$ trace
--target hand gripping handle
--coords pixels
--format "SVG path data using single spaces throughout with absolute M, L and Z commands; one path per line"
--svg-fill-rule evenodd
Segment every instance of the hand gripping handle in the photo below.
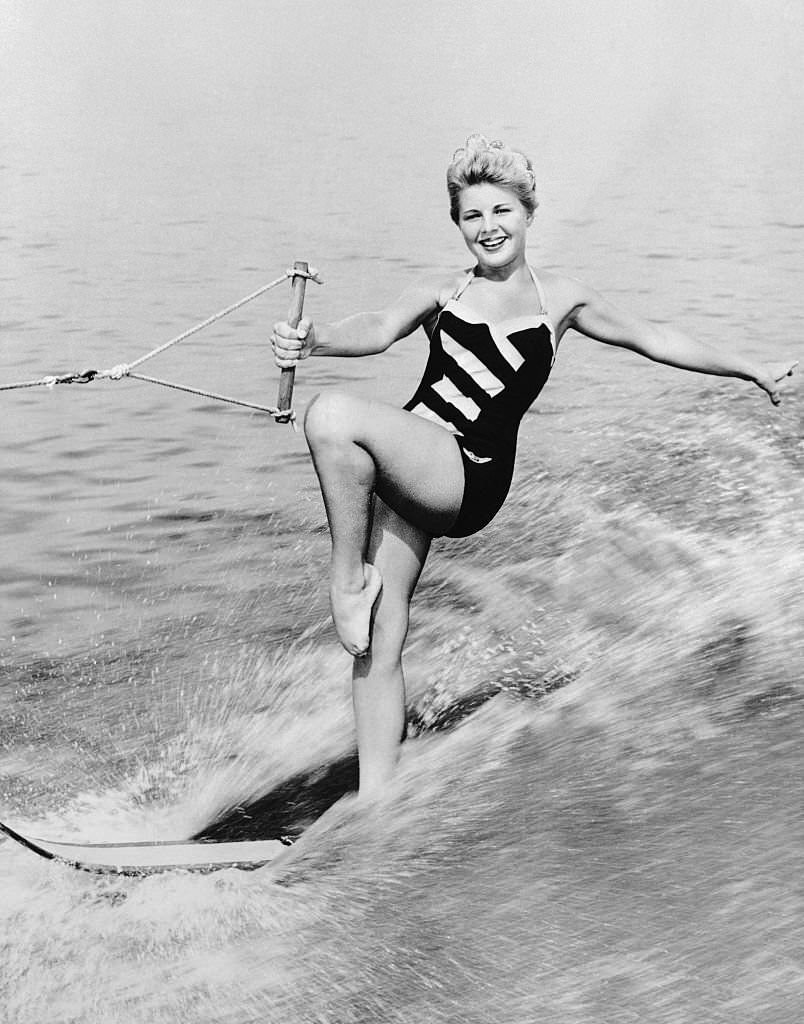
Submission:
M 296 328 L 302 316 L 307 279 L 309 275 L 309 269 L 307 261 L 295 261 L 293 268 L 291 305 L 288 315 L 288 322 L 291 327 Z M 291 410 L 295 373 L 295 367 L 281 369 L 277 405 L 279 411 L 275 418 L 279 422 L 287 422 L 291 419 L 292 409 Z

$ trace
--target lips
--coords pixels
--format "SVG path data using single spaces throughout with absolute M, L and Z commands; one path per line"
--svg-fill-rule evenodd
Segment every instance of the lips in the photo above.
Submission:
M 495 251 L 501 247 L 506 240 L 506 236 L 498 236 L 492 239 L 486 239 L 479 242 L 479 245 L 487 251 Z

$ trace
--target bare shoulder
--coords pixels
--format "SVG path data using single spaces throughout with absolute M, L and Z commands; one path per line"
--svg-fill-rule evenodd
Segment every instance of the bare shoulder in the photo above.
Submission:
M 395 339 L 407 336 L 420 326 L 434 321 L 439 311 L 454 292 L 463 276 L 454 273 L 448 276 L 443 274 L 426 275 L 410 283 L 398 297 L 385 310 L 383 314 L 388 333 Z
M 453 271 L 447 275 L 441 275 L 439 279 L 438 305 L 441 309 L 454 296 L 466 279 L 472 272 L 471 267 L 457 272 Z
M 397 323 L 396 328 L 405 334 L 409 333 L 418 326 L 432 324 L 439 312 L 454 294 L 466 276 L 467 271 L 426 275 L 411 283 L 386 312 Z
M 578 278 L 562 272 L 551 270 L 537 269 L 536 273 L 549 297 L 554 298 L 556 307 L 563 307 L 574 304 L 593 294 L 593 290 Z
M 445 273 L 424 275 L 410 283 L 401 294 L 398 301 L 408 304 L 413 303 L 433 308 L 443 306 L 457 289 L 466 272 L 457 273 L 453 272 L 449 274 Z
M 566 328 L 571 322 L 574 313 L 595 295 L 595 291 L 579 279 L 559 271 L 536 269 L 536 274 L 544 289 L 549 312 L 556 326 Z

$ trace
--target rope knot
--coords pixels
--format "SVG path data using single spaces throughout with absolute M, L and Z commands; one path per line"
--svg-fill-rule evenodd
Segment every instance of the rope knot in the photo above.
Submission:
M 276 423 L 290 423 L 293 428 L 294 432 L 298 432 L 297 419 L 295 410 L 291 409 L 286 409 L 282 410 L 278 409 L 272 409 L 271 413 Z
M 319 271 L 311 265 L 306 272 L 298 269 L 290 268 L 286 269 L 286 275 L 288 278 L 301 277 L 311 280 L 320 285 L 324 283 L 320 276 Z
M 129 364 L 121 363 L 103 372 L 101 376 L 114 380 L 118 380 L 129 374 L 131 368 Z

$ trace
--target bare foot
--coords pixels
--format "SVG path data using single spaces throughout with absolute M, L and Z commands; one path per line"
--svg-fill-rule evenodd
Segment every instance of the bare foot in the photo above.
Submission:
M 370 644 L 370 627 L 372 610 L 382 588 L 382 577 L 378 569 L 369 563 L 364 563 L 364 585 L 360 591 L 349 591 L 332 585 L 330 589 L 331 609 L 336 630 L 343 646 L 352 656 L 361 657 L 367 654 Z

